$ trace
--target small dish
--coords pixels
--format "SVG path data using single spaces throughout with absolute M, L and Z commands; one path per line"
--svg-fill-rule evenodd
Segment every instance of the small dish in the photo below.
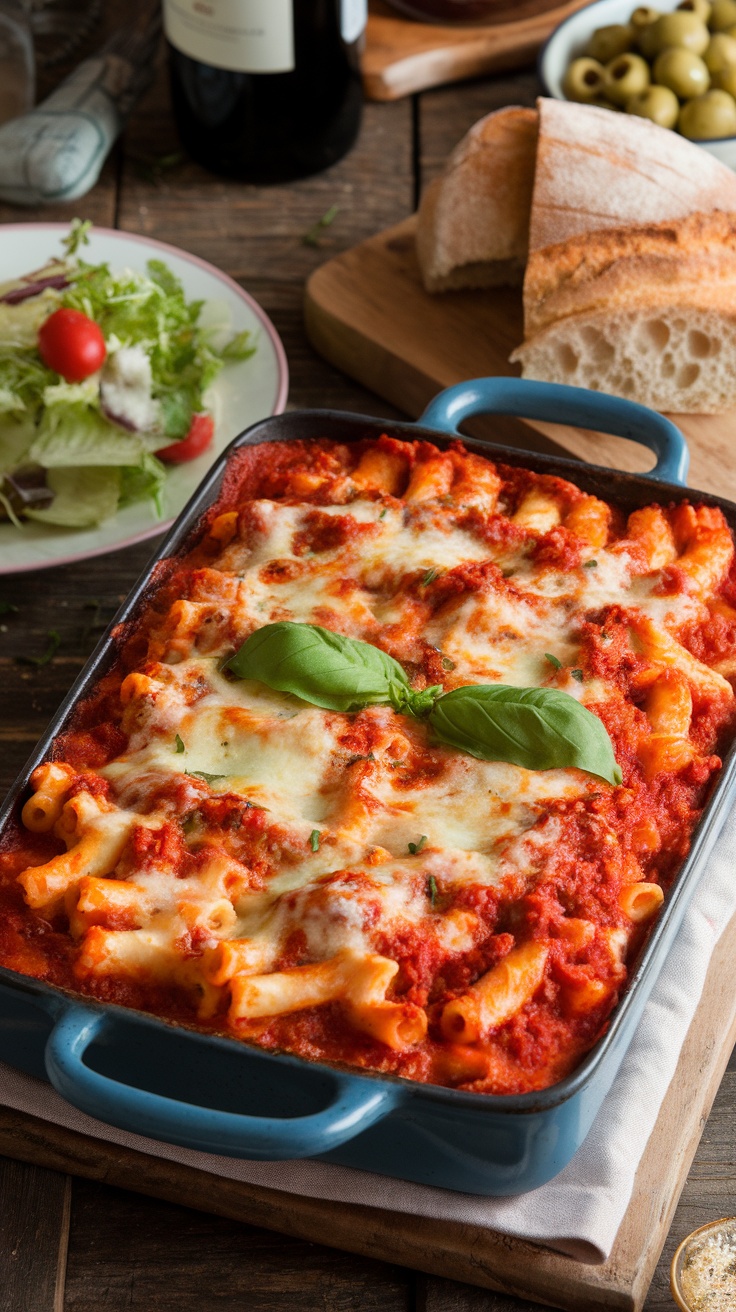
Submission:
M 596 29 L 606 25 L 627 22 L 637 0 L 595 0 L 561 22 L 541 49 L 538 59 L 538 71 L 544 94 L 565 101 L 561 83 L 569 63 L 583 52 L 589 38 Z M 736 136 L 694 142 L 736 172 Z M 676 9 L 679 0 L 665 0 L 659 8 L 664 12 Z
M 672 1294 L 681 1312 L 729 1312 L 736 1304 L 736 1217 L 725 1217 L 701 1226 L 684 1239 L 676 1250 L 671 1264 L 670 1281 Z
M 171 467 L 165 485 L 163 518 L 158 519 L 150 502 L 134 502 L 94 529 L 71 530 L 27 522 L 21 531 L 9 524 L 0 524 L 0 574 L 9 574 L 59 565 L 110 552 L 163 533 L 180 513 L 208 469 L 235 436 L 256 421 L 284 411 L 288 390 L 288 367 L 283 345 L 270 319 L 250 295 L 224 273 L 198 257 L 163 242 L 126 232 L 94 227 L 82 255 L 90 263 L 108 262 L 113 269 L 132 268 L 144 271 L 149 258 L 163 259 L 182 283 L 188 299 L 225 301 L 230 311 L 233 331 L 250 330 L 258 346 L 252 358 L 229 365 L 214 385 L 215 439 L 209 450 L 197 459 Z M 53 254 L 61 253 L 60 239 L 68 232 L 68 224 L 52 223 L 3 224 L 0 251 L 0 281 L 44 265 Z

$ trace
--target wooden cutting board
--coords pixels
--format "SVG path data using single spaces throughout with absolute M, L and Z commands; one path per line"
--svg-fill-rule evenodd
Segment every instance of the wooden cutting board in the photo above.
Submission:
M 432 396 L 445 387 L 476 376 L 518 374 L 518 368 L 508 364 L 508 356 L 523 337 L 520 289 L 503 288 L 429 295 L 422 286 L 414 248 L 415 216 L 322 264 L 309 279 L 305 295 L 305 318 L 308 335 L 316 349 L 332 363 L 412 417 L 418 417 Z M 652 466 L 653 458 L 637 444 L 571 427 L 496 417 L 473 422 L 472 432 L 536 450 L 563 449 L 585 460 L 626 470 L 643 470 Z M 736 500 L 736 414 L 715 416 L 672 416 L 687 438 L 692 455 L 689 485 Z
M 366 96 L 375 100 L 393 100 L 434 86 L 531 64 L 539 47 L 562 20 L 585 4 L 588 0 L 498 0 L 493 23 L 480 26 L 454 26 L 425 23 L 406 18 L 381 0 L 371 0 L 365 45 L 361 65 Z
M 641 1312 L 689 1168 L 736 1037 L 736 993 L 732 965 L 736 948 L 736 916 L 726 929 L 712 958 L 705 988 L 684 1045 L 680 1061 L 637 1172 L 632 1197 L 608 1260 L 599 1266 L 580 1263 L 528 1242 L 514 1240 L 477 1226 L 409 1216 L 358 1205 L 336 1204 L 233 1181 L 95 1139 L 0 1106 L 0 1154 L 74 1175 L 78 1175 L 364 1255 L 577 1312 Z

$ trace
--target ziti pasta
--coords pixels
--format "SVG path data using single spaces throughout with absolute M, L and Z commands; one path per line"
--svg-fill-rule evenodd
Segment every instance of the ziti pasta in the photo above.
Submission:
M 567 1074 L 604 1031 L 635 954 L 683 858 L 734 721 L 736 590 L 731 536 L 720 510 L 686 503 L 623 512 L 557 477 L 493 464 L 456 443 L 447 449 L 385 437 L 345 446 L 328 440 L 244 448 L 234 456 L 221 496 L 187 556 L 161 564 L 139 617 L 119 635 L 119 656 L 31 778 L 33 788 L 0 856 L 0 963 L 98 999 L 129 1005 L 269 1048 L 491 1094 L 542 1089 Z

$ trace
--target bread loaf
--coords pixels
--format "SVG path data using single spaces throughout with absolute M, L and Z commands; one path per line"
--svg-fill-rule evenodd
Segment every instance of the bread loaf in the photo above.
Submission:
M 443 175 L 433 181 L 424 193 L 418 214 L 417 251 L 425 286 L 430 292 L 469 287 L 486 287 L 522 281 L 528 249 L 528 234 L 537 132 L 537 111 L 513 106 L 490 114 L 475 124 L 451 154 Z
M 608 109 L 545 98 L 538 99 L 539 129 L 529 235 L 530 250 L 551 246 L 575 236 L 604 229 L 661 222 L 715 210 L 736 211 L 736 174 L 702 147 L 641 117 L 613 113 Z
M 521 363 L 524 377 L 573 384 L 634 399 L 655 408 L 678 412 L 716 413 L 736 407 L 736 214 L 695 214 L 669 223 L 601 229 L 531 252 L 524 287 L 526 341 L 510 358 Z
M 568 383 L 624 396 L 667 411 L 714 413 L 736 407 L 736 175 L 701 147 L 646 120 L 591 106 L 542 98 L 535 111 L 514 108 L 491 114 L 474 126 L 452 154 L 444 174 L 428 188 L 419 212 L 417 247 L 425 285 L 432 291 L 461 287 L 487 287 L 519 280 L 526 260 L 523 290 L 525 341 L 511 356 L 527 378 Z

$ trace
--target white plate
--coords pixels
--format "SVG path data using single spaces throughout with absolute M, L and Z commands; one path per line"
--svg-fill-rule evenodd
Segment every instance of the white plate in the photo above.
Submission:
M 227 275 L 195 256 L 161 242 L 110 229 L 93 228 L 89 244 L 80 252 L 89 263 L 107 262 L 113 270 L 128 268 L 144 271 L 149 258 L 163 259 L 182 283 L 188 299 L 225 301 L 231 310 L 233 331 L 253 331 L 258 350 L 249 360 L 227 365 L 216 382 L 216 427 L 213 445 L 204 455 L 186 464 L 171 466 L 165 482 L 163 519 L 157 519 L 150 500 L 132 504 L 95 529 L 71 530 L 27 522 L 20 531 L 10 524 L 0 524 L 0 575 L 53 566 L 112 551 L 161 533 L 178 515 L 217 456 L 234 437 L 256 421 L 284 411 L 288 390 L 288 367 L 283 345 L 271 322 L 256 302 Z M 52 256 L 62 254 L 60 240 L 68 231 L 68 223 L 6 224 L 0 228 L 0 282 L 43 266 Z
M 567 18 L 553 31 L 540 53 L 538 60 L 538 72 L 545 93 L 554 98 L 563 100 L 562 82 L 569 63 L 583 52 L 588 39 L 597 28 L 611 24 L 626 23 L 637 4 L 636 0 L 595 0 Z M 736 137 L 732 137 L 705 140 L 694 142 L 736 172 Z M 675 9 L 680 0 L 655 0 L 655 7 L 663 12 Z

